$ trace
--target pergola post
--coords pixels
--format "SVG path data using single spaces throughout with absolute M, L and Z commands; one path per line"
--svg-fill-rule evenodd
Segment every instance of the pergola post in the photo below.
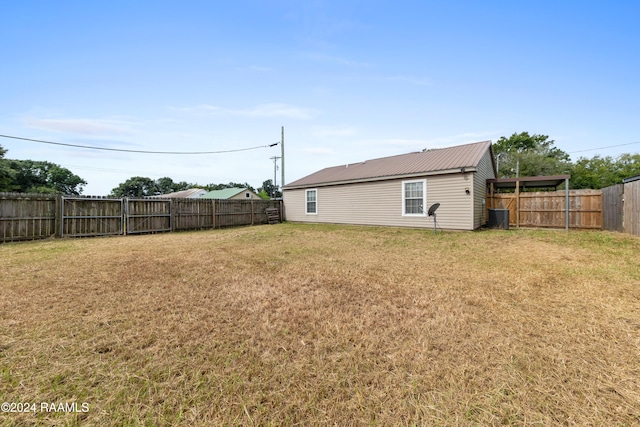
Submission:
M 569 178 L 565 178 L 565 210 L 566 214 L 565 223 L 565 228 L 567 231 L 569 230 L 570 214 L 569 189 Z
M 515 190 L 516 200 L 516 228 L 519 228 L 519 223 L 520 203 L 520 184 L 519 180 L 516 180 L 516 186 Z

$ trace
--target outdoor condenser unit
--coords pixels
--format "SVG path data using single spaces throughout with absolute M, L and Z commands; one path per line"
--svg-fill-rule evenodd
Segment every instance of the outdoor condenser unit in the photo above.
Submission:
M 488 228 L 501 228 L 507 230 L 509 229 L 509 209 L 489 209 L 489 215 Z

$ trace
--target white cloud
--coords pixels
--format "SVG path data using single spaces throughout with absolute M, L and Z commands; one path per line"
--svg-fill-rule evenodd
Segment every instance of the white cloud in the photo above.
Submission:
M 302 152 L 309 154 L 316 155 L 335 155 L 336 153 L 334 150 L 326 148 L 316 147 L 308 147 L 302 149 Z
M 390 146 L 397 147 L 408 150 L 422 149 L 428 142 L 427 140 L 419 139 L 386 138 L 388 139 L 372 139 L 362 140 L 358 142 L 362 145 L 371 146 Z
M 313 137 L 324 138 L 340 137 L 349 136 L 353 136 L 357 134 L 357 130 L 353 127 L 330 127 L 326 126 L 324 127 L 319 127 L 313 128 L 311 132 Z
M 240 110 L 229 110 L 234 114 L 253 117 L 284 117 L 296 119 L 309 119 L 316 113 L 312 110 L 286 104 L 273 103 L 271 104 L 262 104 L 250 109 Z
M 230 115 L 250 117 L 264 117 L 268 118 L 279 117 L 294 119 L 299 119 L 303 120 L 312 118 L 319 113 L 317 110 L 281 103 L 269 103 L 265 104 L 261 104 L 251 108 L 237 109 L 222 108 L 217 106 L 204 104 L 193 107 L 171 108 L 175 111 L 180 111 L 214 115 Z
M 86 135 L 121 135 L 131 133 L 131 124 L 126 122 L 116 120 L 94 119 L 46 119 L 29 117 L 22 120 L 26 125 L 32 128 L 63 133 L 70 133 Z
M 500 132 L 491 131 L 486 132 L 469 132 L 431 139 L 424 141 L 431 146 L 425 148 L 434 148 L 445 147 L 488 140 L 493 138 Z

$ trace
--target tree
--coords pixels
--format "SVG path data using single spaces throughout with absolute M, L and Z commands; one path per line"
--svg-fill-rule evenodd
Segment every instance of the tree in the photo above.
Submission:
M 158 179 L 155 181 L 158 193 L 161 194 L 166 194 L 179 191 L 186 190 L 193 187 L 193 185 L 188 183 L 184 181 L 176 183 L 171 178 L 167 177 L 163 177 Z
M 589 188 L 594 189 L 599 189 L 621 183 L 623 179 L 633 176 L 640 175 L 640 154 L 623 154 L 616 159 L 609 156 L 604 157 L 596 156 L 592 158 L 579 158 L 572 167 L 571 174 L 571 187 L 577 189 Z
M 4 159 L 4 155 L 6 154 L 7 150 L 0 146 L 0 192 L 4 192 L 13 191 L 16 189 L 14 183 L 13 184 L 15 173 L 11 168 L 8 160 Z
M 56 194 L 79 195 L 82 193 L 84 187 L 87 183 L 84 179 L 74 174 L 68 169 L 47 161 L 19 160 L 9 160 L 9 168 L 13 171 L 12 182 L 12 191 L 30 193 L 51 193 Z
M 255 188 L 245 182 L 246 183 L 238 183 L 230 182 L 226 184 L 209 184 L 204 186 L 204 188 L 208 191 L 220 190 L 228 188 L 246 188 L 254 192 L 256 192 Z
M 282 193 L 274 187 L 273 180 L 269 179 L 265 181 L 264 181 L 260 189 L 260 192 L 264 193 L 269 196 L 268 198 L 274 197 L 274 190 L 275 192 L 275 198 L 282 197 Z
M 155 181 L 147 177 L 136 176 L 128 179 L 123 183 L 122 183 L 111 191 L 110 195 L 116 197 L 139 197 L 152 196 L 162 194 L 158 191 L 158 187 Z
M 501 137 L 493 146 L 493 150 L 498 162 L 498 177 L 529 176 L 567 174 L 570 169 L 570 158 L 568 154 L 554 146 L 554 141 L 547 136 L 534 134 L 530 136 L 528 132 L 513 133 L 509 138 Z

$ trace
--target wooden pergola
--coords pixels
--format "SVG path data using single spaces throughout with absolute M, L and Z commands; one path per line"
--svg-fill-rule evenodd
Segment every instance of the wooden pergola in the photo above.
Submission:
M 516 197 L 516 227 L 519 227 L 520 207 L 520 193 L 522 189 L 529 188 L 556 188 L 565 182 L 565 218 L 566 216 L 565 227 L 567 231 L 569 228 L 569 215 L 570 211 L 569 200 L 569 183 L 570 175 L 554 175 L 552 176 L 518 177 L 514 178 L 487 179 L 487 184 L 489 188 L 490 199 L 493 203 L 495 191 L 501 189 L 514 189 Z M 494 208 L 492 205 L 487 208 Z

